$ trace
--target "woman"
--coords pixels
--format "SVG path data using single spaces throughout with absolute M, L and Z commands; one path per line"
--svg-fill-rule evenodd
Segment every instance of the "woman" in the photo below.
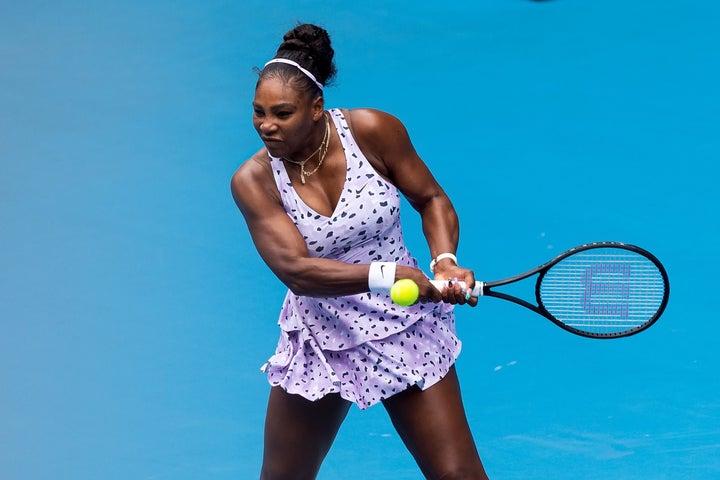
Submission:
M 325 110 L 323 88 L 335 75 L 333 52 L 327 31 L 306 23 L 288 31 L 274 58 L 260 71 L 253 103 L 253 123 L 265 146 L 239 168 L 231 180 L 232 194 L 245 219 L 257 250 L 269 267 L 289 288 L 280 317 L 281 337 L 275 354 L 263 367 L 272 386 L 267 409 L 262 479 L 314 479 L 352 402 L 363 408 L 382 402 L 398 432 L 426 477 L 433 479 L 487 479 L 466 420 L 454 365 L 461 346 L 454 329 L 453 304 L 478 303 L 459 286 L 458 279 L 473 287 L 473 272 L 457 265 L 458 220 L 452 204 L 416 152 L 401 121 L 385 113 L 371 109 Z M 404 245 L 399 218 L 400 192 L 420 214 L 436 279 L 450 280 L 450 285 L 439 292 L 420 269 Z M 419 285 L 419 302 L 407 308 L 394 305 L 387 294 L 391 285 L 399 278 L 410 278 Z

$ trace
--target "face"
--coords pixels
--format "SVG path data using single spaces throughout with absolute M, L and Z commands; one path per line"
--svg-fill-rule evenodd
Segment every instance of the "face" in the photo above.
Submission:
M 281 79 L 270 77 L 261 80 L 256 89 L 253 104 L 253 123 L 255 128 L 271 155 L 277 157 L 294 158 L 299 154 L 308 150 L 311 146 L 308 141 L 316 124 L 322 117 L 324 107 L 322 97 L 309 98 L 309 95 L 296 89 Z

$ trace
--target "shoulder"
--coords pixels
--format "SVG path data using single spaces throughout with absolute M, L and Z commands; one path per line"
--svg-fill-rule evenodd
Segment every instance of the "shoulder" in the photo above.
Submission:
M 241 210 L 251 202 L 262 198 L 276 201 L 280 200 L 279 193 L 276 186 L 267 153 L 264 148 L 257 152 L 240 166 L 233 174 L 231 178 L 230 185 L 232 194 L 238 206 Z
M 343 111 L 354 134 L 358 135 L 371 136 L 381 135 L 392 130 L 398 129 L 405 130 L 402 122 L 396 117 L 391 114 L 380 110 L 367 108 L 359 108 L 357 109 L 343 110 Z
M 235 190 L 250 186 L 257 183 L 263 183 L 269 179 L 272 179 L 272 173 L 269 160 L 265 149 L 263 148 L 248 159 L 233 173 L 231 180 L 231 189 Z
M 398 151 L 407 151 L 411 146 L 410 138 L 403 123 L 395 116 L 379 110 L 364 108 L 359 109 L 343 110 L 355 140 L 363 152 L 373 165 L 383 173 L 387 173 L 387 162 L 392 153 Z

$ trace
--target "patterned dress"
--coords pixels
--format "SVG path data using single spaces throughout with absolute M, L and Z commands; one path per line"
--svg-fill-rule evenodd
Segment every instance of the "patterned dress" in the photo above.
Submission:
M 448 304 L 418 304 L 408 307 L 396 306 L 385 291 L 330 298 L 298 296 L 288 290 L 279 318 L 281 336 L 275 353 L 262 367 L 272 385 L 314 401 L 330 393 L 337 393 L 364 409 L 414 385 L 426 389 L 439 381 L 448 371 L 460 352 L 461 344 L 455 333 L 453 306 Z M 359 149 L 341 111 L 333 108 L 329 112 L 340 137 L 346 158 L 347 176 L 341 197 L 334 212 L 328 217 L 318 213 L 305 204 L 295 191 L 281 159 L 270 156 L 272 169 L 286 211 L 304 237 L 310 255 L 355 264 L 367 264 L 374 261 L 393 261 L 401 265 L 417 267 L 417 261 L 411 256 L 404 243 L 400 220 L 400 197 L 397 189 L 378 174 Z

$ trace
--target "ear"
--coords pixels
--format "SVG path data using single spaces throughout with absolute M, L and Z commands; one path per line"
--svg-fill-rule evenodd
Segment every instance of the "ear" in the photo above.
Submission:
M 321 95 L 317 95 L 314 99 L 312 103 L 313 121 L 319 121 L 322 117 L 324 113 L 324 97 Z

